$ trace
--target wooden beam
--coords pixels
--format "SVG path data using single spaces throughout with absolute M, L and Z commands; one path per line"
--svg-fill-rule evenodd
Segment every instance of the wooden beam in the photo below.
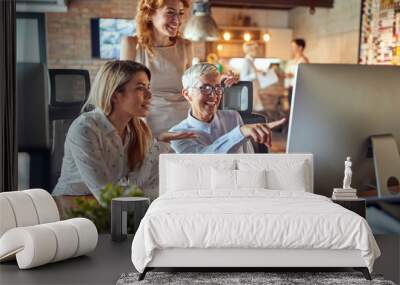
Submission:
M 290 9 L 301 6 L 312 7 L 316 7 L 333 8 L 334 0 L 210 0 L 211 6 L 218 7 L 247 8 L 270 9 L 286 9 L 284 10 Z

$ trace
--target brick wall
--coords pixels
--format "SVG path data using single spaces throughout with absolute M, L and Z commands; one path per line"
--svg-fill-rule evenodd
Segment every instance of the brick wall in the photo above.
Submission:
M 281 17 L 282 11 L 275 12 L 262 10 L 257 12 L 261 15 L 269 15 L 268 25 L 275 26 L 287 25 L 289 19 L 289 27 L 293 29 L 294 37 L 304 37 L 307 41 L 306 53 L 312 62 L 353 63 L 357 62 L 359 27 L 360 0 L 336 0 L 334 9 L 317 9 L 315 15 L 309 15 L 309 8 L 296 8 L 288 13 L 284 12 L 285 17 Z M 70 0 L 67 13 L 46 13 L 47 28 L 48 62 L 49 68 L 77 68 L 89 70 L 92 80 L 98 69 L 105 61 L 91 57 L 91 41 L 90 18 L 118 18 L 135 19 L 137 0 Z M 217 16 L 221 11 L 225 11 L 225 18 L 229 20 L 236 9 L 213 8 Z M 218 24 L 224 24 L 222 17 L 215 17 Z
M 121 18 L 134 19 L 136 12 L 137 0 L 69 0 L 68 13 L 46 13 L 47 27 L 48 62 L 49 68 L 76 68 L 89 70 L 92 80 L 99 69 L 99 67 L 106 61 L 92 58 L 91 53 L 91 41 L 90 18 Z M 239 9 L 215 8 L 211 10 L 218 25 L 226 25 L 230 24 L 231 18 L 240 12 L 247 15 L 251 14 L 253 18 L 260 26 L 281 27 L 287 27 L 288 23 L 288 12 L 275 10 L 253 10 L 244 12 Z M 206 45 L 203 43 L 194 44 L 195 52 L 195 56 L 199 57 L 204 61 L 206 57 Z M 190 9 L 186 15 L 190 14 Z
M 359 32 L 361 0 L 336 0 L 334 3 L 334 8 L 330 9 L 317 8 L 314 15 L 310 15 L 308 8 L 296 8 L 289 12 L 289 27 L 293 29 L 293 37 L 303 37 L 307 41 L 306 54 L 309 58 L 311 62 L 322 63 L 357 63 L 358 57 Z
M 48 68 L 72 68 L 85 69 L 89 70 L 92 80 L 99 68 L 105 61 L 93 58 L 91 54 L 91 41 L 90 18 L 118 18 L 135 19 L 137 0 L 73 0 L 69 2 L 68 13 L 46 13 L 47 32 Z

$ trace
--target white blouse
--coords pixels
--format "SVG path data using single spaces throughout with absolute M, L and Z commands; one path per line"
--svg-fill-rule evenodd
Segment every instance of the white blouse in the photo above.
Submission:
M 52 193 L 54 196 L 63 195 L 82 195 L 93 194 L 98 201 L 100 197 L 100 190 L 108 183 L 120 183 L 128 178 L 130 184 L 136 185 L 144 191 L 145 196 L 154 199 L 158 196 L 158 158 L 160 153 L 169 151 L 169 144 L 159 143 L 154 140 L 147 155 L 140 168 L 130 173 L 128 167 L 128 147 L 129 143 L 133 138 L 129 128 L 126 141 L 123 143 L 115 128 L 102 111 L 98 108 L 92 111 L 81 114 L 71 125 L 67 135 L 64 147 L 64 156 L 62 164 L 61 175 Z

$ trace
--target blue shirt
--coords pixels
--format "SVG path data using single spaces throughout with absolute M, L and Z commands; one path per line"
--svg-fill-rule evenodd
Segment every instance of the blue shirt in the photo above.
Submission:
M 187 131 L 196 132 L 199 138 L 191 139 L 175 140 L 171 142 L 171 146 L 176 153 L 254 153 L 253 147 L 250 141 L 244 137 L 240 130 L 240 126 L 244 124 L 238 112 L 230 110 L 218 110 L 214 116 L 211 122 L 207 123 L 198 120 L 191 115 L 191 110 L 189 110 L 187 118 L 169 130 L 170 132 Z

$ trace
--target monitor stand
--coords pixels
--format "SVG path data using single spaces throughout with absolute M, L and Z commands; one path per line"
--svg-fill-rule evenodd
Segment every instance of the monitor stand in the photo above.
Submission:
M 397 146 L 396 141 L 392 134 L 384 134 L 382 135 L 374 135 L 370 137 L 372 143 L 372 147 L 374 163 L 375 172 L 377 184 L 378 196 L 381 197 L 386 196 L 400 195 L 399 189 L 400 185 L 400 158 L 399 151 Z

